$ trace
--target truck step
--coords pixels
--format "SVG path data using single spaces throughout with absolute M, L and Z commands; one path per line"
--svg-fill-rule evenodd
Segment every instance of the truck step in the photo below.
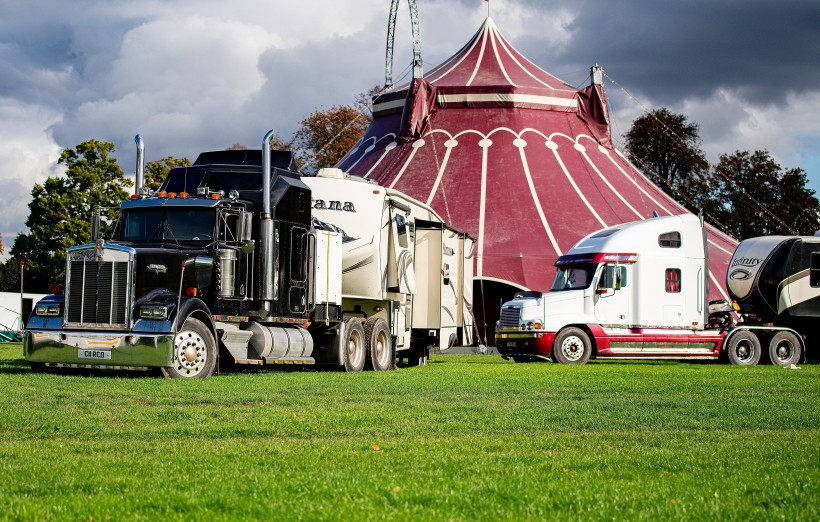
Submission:
M 221 331 L 220 339 L 237 363 L 241 361 L 249 360 L 248 351 L 248 343 L 253 334 L 251 330 L 240 330 L 238 324 L 218 322 L 217 329 Z
M 264 357 L 265 364 L 293 365 L 314 365 L 316 360 L 312 357 Z

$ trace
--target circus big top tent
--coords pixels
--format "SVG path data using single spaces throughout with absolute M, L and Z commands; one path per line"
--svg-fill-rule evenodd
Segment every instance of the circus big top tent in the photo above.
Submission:
M 626 222 L 688 212 L 643 175 L 613 146 L 600 68 L 593 68 L 591 85 L 579 90 L 570 86 L 536 66 L 511 46 L 489 16 L 471 40 L 452 56 L 422 78 L 384 93 L 373 102 L 374 120 L 359 143 L 337 165 L 343 170 L 401 191 L 431 205 L 446 221 L 478 238 L 475 259 L 475 311 L 480 338 L 490 340 L 500 304 L 519 289 L 548 290 L 554 276 L 553 262 L 583 236 L 602 228 Z M 727 298 L 724 275 L 737 242 L 709 226 L 710 299 Z

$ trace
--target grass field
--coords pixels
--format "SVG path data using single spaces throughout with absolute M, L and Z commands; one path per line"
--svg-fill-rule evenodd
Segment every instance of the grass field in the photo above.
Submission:
M 766 366 L 743 368 L 708 363 L 602 362 L 575 368 L 553 364 L 515 364 L 494 356 L 436 356 L 427 367 L 380 373 L 264 372 L 226 374 L 203 381 L 165 380 L 151 377 L 75 376 L 31 374 L 18 345 L 0 345 L 0 518 L 46 520 L 166 519 L 319 520 L 540 520 L 651 519 L 820 520 L 820 365 L 804 365 L 798 371 Z

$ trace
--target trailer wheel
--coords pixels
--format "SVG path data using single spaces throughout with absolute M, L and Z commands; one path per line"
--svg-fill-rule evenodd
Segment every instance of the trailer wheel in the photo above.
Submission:
M 367 361 L 368 367 L 376 371 L 383 371 L 395 368 L 395 354 L 388 325 L 384 319 L 377 317 L 372 317 L 367 320 L 364 325 L 364 335 L 367 345 Z
M 161 369 L 162 374 L 169 378 L 207 378 L 213 374 L 216 366 L 217 354 L 216 342 L 210 330 L 200 321 L 194 318 L 188 318 L 174 338 L 174 351 L 173 366 Z
M 362 371 L 365 365 L 366 355 L 365 336 L 361 320 L 350 317 L 345 319 L 345 342 L 342 356 L 345 371 L 350 372 L 355 372 Z
M 761 356 L 761 347 L 760 342 L 756 335 L 750 331 L 740 331 L 733 335 L 730 339 L 727 345 L 726 350 L 727 358 L 732 365 L 750 366 L 756 365 L 759 361 Z
M 772 338 L 768 349 L 769 357 L 773 365 L 783 366 L 787 366 L 798 363 L 802 355 L 802 347 L 799 339 L 794 333 L 786 331 L 782 331 L 776 333 Z
M 590 359 L 591 353 L 591 343 L 589 337 L 583 330 L 573 327 L 561 329 L 554 342 L 553 349 L 553 353 L 557 362 L 563 364 L 585 364 Z

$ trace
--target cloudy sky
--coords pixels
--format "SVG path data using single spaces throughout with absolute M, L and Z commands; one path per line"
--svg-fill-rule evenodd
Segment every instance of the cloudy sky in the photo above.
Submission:
M 114 142 L 121 167 L 133 177 L 135 158 L 133 135 L 143 135 L 148 161 L 171 155 L 194 159 L 199 151 L 219 149 L 238 142 L 256 148 L 270 127 L 289 137 L 301 119 L 315 109 L 352 102 L 356 94 L 383 83 L 386 25 L 390 0 L 197 0 L 119 0 L 0 0 L 0 175 L 4 196 L 0 201 L 0 229 L 7 249 L 24 226 L 32 185 L 63 171 L 56 163 L 60 151 L 91 138 Z M 573 86 L 586 85 L 589 67 L 598 62 L 618 85 L 605 81 L 616 136 L 622 135 L 645 108 L 667 107 L 700 124 L 704 150 L 714 163 L 720 153 L 766 148 L 785 168 L 801 167 L 809 173 L 810 187 L 820 192 L 820 2 L 807 0 L 692 0 L 673 2 L 614 0 L 491 0 L 491 15 L 508 40 L 535 63 Z M 418 0 L 424 61 L 427 71 L 459 49 L 482 23 L 488 11 L 484 0 Z M 395 79 L 411 59 L 408 2 L 401 1 L 396 36 Z

